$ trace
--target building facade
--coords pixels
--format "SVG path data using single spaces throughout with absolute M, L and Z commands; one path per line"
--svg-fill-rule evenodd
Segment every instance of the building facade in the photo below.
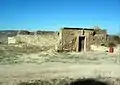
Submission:
M 83 51 L 87 51 L 91 50 L 90 46 L 95 44 L 96 45 L 105 45 L 107 41 L 107 34 L 106 30 L 99 29 L 97 28 L 93 29 L 85 28 L 62 28 L 59 33 L 59 38 L 58 47 L 58 51 L 74 51 L 78 52 Z

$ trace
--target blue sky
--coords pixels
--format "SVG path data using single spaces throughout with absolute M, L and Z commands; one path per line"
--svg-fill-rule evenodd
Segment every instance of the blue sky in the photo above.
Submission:
M 53 30 L 57 31 L 58 30 L 62 27 L 92 27 L 97 25 L 104 29 L 108 29 L 108 33 L 114 34 L 119 33 L 120 29 L 120 0 L 0 0 L 0 30 L 15 29 L 13 30 L 19 29 L 38 30 Z

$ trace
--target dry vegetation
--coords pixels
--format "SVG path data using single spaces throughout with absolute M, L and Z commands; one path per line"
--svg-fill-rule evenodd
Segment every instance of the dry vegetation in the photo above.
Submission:
M 0 64 L 10 64 L 19 63 L 23 62 L 20 60 L 20 56 L 22 56 L 24 54 L 35 53 L 39 51 L 41 51 L 41 49 L 37 47 L 34 46 L 33 48 L 33 46 L 29 47 L 24 46 L 20 48 L 21 47 L 17 47 L 9 45 L 0 45 Z
M 115 64 L 120 64 L 119 53 L 117 54 L 111 54 L 104 52 L 83 52 L 79 53 L 73 52 L 67 52 L 59 53 L 55 52 L 55 50 L 54 49 L 50 49 L 46 47 L 39 47 L 35 46 L 27 47 L 28 46 L 18 47 L 6 45 L 1 45 L 0 50 L 0 64 L 7 64 L 24 63 L 33 63 L 38 64 L 48 62 L 56 62 L 67 63 L 71 63 L 88 64 L 101 64 L 105 63 L 112 64 L 117 63 Z
M 120 78 L 119 73 L 120 67 L 119 69 L 120 63 L 120 58 L 119 53 L 115 54 L 111 54 L 104 52 L 88 52 L 74 53 L 76 52 L 68 53 L 58 53 L 53 50 L 55 49 L 48 49 L 52 47 L 45 48 L 47 47 L 43 47 L 29 46 L 30 47 L 25 46 L 21 47 L 17 47 L 10 45 L 1 45 L 0 48 L 0 72 L 1 70 L 0 77 L 0 85 L 70 85 L 68 84 L 73 85 L 75 84 L 70 84 L 71 82 L 76 81 L 76 79 L 86 78 L 90 78 L 91 76 L 96 79 L 110 83 L 110 85 L 120 85 Z
M 65 78 L 61 78 L 60 80 L 60 78 L 48 80 L 44 79 L 40 80 L 34 80 L 23 82 L 21 82 L 17 85 L 119 85 L 120 81 L 119 79 L 114 79 L 114 80 L 110 78 L 94 78 L 96 79 L 92 78 L 86 78 L 88 79 L 84 78 L 75 79 L 67 77 Z

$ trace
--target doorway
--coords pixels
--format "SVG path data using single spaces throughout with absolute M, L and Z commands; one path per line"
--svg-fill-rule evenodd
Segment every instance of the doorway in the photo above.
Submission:
M 79 36 L 78 49 L 79 53 L 80 51 L 84 51 L 84 45 L 85 37 L 83 36 Z

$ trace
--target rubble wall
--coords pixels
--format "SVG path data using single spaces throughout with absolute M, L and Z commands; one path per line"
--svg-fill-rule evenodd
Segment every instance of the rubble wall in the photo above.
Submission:
M 58 42 L 58 37 L 57 33 L 54 33 L 50 34 L 46 34 L 48 35 L 42 34 L 44 35 L 40 34 L 42 35 L 18 35 L 15 37 L 17 45 L 18 44 L 24 44 L 28 46 L 33 45 L 41 47 L 43 46 L 48 47 L 55 47 L 57 40 Z
M 76 44 L 78 31 L 76 30 L 72 30 L 62 29 L 61 32 L 61 37 L 62 35 L 61 40 L 62 49 L 61 50 L 71 51 L 75 51 L 76 49 Z
M 106 38 L 107 34 L 105 30 L 98 29 L 100 30 L 88 29 L 71 29 L 67 28 L 69 29 L 61 29 L 60 34 L 60 38 L 59 43 L 60 47 L 59 45 L 60 50 L 66 51 L 64 50 L 69 51 L 78 51 L 79 45 L 79 37 L 82 36 L 80 37 L 85 37 L 84 43 L 84 47 L 85 51 L 87 51 L 91 50 L 91 47 L 89 46 L 93 45 L 97 45 L 106 44 L 107 42 L 107 36 Z

